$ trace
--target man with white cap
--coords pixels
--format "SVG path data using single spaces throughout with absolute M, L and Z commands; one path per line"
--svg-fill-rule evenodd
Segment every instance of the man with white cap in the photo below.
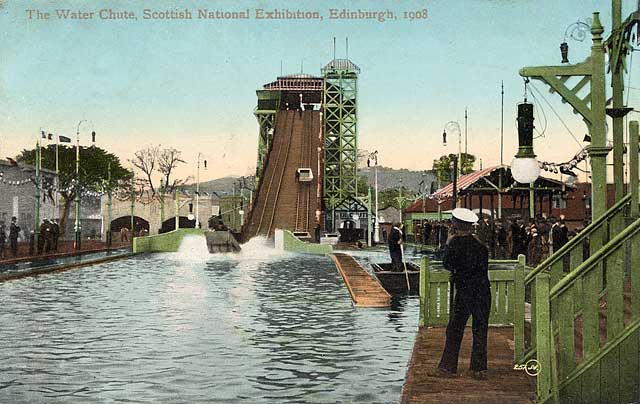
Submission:
M 446 332 L 446 339 L 445 346 L 439 366 L 431 375 L 441 377 L 453 377 L 457 373 L 458 357 L 466 323 L 469 317 L 472 316 L 473 344 L 470 367 L 471 375 L 477 379 L 486 379 L 487 361 L 487 344 L 488 322 L 491 305 L 491 294 L 488 273 L 488 261 L 489 255 L 488 248 L 472 234 L 473 226 L 478 220 L 477 215 L 468 209 L 462 208 L 457 208 L 452 211 L 452 226 L 444 251 L 443 264 L 446 269 L 452 272 L 453 280 L 455 287 L 455 298 Z

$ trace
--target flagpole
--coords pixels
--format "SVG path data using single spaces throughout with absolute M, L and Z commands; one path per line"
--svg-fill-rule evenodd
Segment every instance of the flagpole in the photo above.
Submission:
M 56 173 L 55 180 L 55 211 L 54 218 L 58 220 L 60 215 L 59 208 L 59 137 L 60 136 L 56 135 L 55 158 L 55 169 Z
M 40 215 L 40 156 L 41 152 L 40 149 L 41 141 L 39 136 L 36 145 L 35 172 L 35 188 L 36 186 L 35 195 L 35 215 L 34 238 L 34 242 L 36 249 L 38 244 Z M 44 133 L 41 128 L 41 136 L 44 136 Z

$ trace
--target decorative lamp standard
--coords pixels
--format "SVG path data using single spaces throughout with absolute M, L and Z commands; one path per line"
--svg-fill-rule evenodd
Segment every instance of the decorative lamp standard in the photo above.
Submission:
M 457 206 L 457 188 L 458 168 L 460 153 L 460 146 L 459 148 L 459 152 L 458 156 L 454 155 L 452 156 L 453 168 L 453 178 L 452 209 L 455 209 Z M 459 126 L 456 121 L 450 121 L 445 127 L 450 124 L 456 124 L 458 128 L 459 139 L 461 138 Z M 446 128 L 443 134 L 443 146 L 446 146 Z M 459 143 L 460 145 L 460 140 Z
M 540 171 L 540 167 L 533 150 L 533 104 L 529 103 L 526 100 L 522 103 L 518 104 L 518 119 L 517 117 L 518 128 L 519 146 L 518 151 L 511 163 L 511 171 L 514 179 L 518 182 L 524 184 L 529 184 L 533 182 L 538 178 Z
M 78 251 L 81 247 L 81 235 L 80 212 L 80 179 L 79 175 L 80 161 L 80 134 L 79 129 L 82 123 L 89 122 L 85 119 L 79 121 L 77 126 L 76 137 L 76 155 L 75 178 L 75 228 L 74 226 L 75 233 L 74 248 Z M 95 144 L 95 139 L 96 135 L 95 131 L 92 131 L 92 143 Z
M 518 126 L 519 148 L 511 164 L 511 172 L 515 181 L 525 184 L 529 184 L 529 218 L 535 217 L 534 191 L 533 186 L 540 173 L 540 167 L 533 150 L 533 104 L 529 103 L 526 100 L 522 103 L 518 104 L 518 115 L 517 122 Z
M 197 169 L 196 190 L 196 212 L 195 216 L 196 224 L 195 228 L 201 228 L 199 217 L 199 197 L 200 193 L 199 188 L 200 176 L 199 178 L 200 166 L 200 159 L 202 156 L 202 154 L 198 152 L 197 161 Z M 204 160 L 204 168 L 206 171 L 207 167 L 207 162 L 208 161 Z
M 443 146 L 447 146 L 446 138 L 447 134 L 447 128 L 451 134 L 452 130 L 453 131 L 457 132 L 458 136 L 458 150 L 457 159 L 459 163 L 459 170 L 458 174 L 462 174 L 462 161 L 461 157 L 462 153 L 462 132 L 459 123 L 456 121 L 450 121 L 445 124 L 445 127 L 443 133 Z
M 378 159 L 377 161 L 378 154 L 377 150 L 369 154 L 368 165 L 369 167 L 372 160 L 374 164 L 374 200 L 375 198 L 374 207 L 374 226 L 373 241 L 375 244 L 379 243 L 379 235 L 378 202 L 378 169 L 377 171 L 378 163 Z

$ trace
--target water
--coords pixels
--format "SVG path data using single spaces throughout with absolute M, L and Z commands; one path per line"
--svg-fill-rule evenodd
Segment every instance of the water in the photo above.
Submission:
M 398 401 L 417 326 L 418 301 L 414 299 L 396 301 L 394 309 L 369 309 L 355 308 L 332 262 L 326 257 L 299 256 L 267 249 L 257 239 L 245 246 L 241 254 L 212 256 L 203 251 L 197 237 L 185 241 L 179 253 L 136 257 L 42 277 L 0 283 L 0 334 L 3 343 L 0 349 L 0 403 L 394 403 Z

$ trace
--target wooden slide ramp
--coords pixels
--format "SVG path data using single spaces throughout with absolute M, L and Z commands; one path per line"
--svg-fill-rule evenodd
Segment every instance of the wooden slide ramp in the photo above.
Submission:
M 341 275 L 356 306 L 363 307 L 389 307 L 391 303 L 391 297 L 375 278 L 371 275 L 359 264 L 355 260 L 352 256 L 341 253 L 335 253 L 332 256 L 337 268 Z

